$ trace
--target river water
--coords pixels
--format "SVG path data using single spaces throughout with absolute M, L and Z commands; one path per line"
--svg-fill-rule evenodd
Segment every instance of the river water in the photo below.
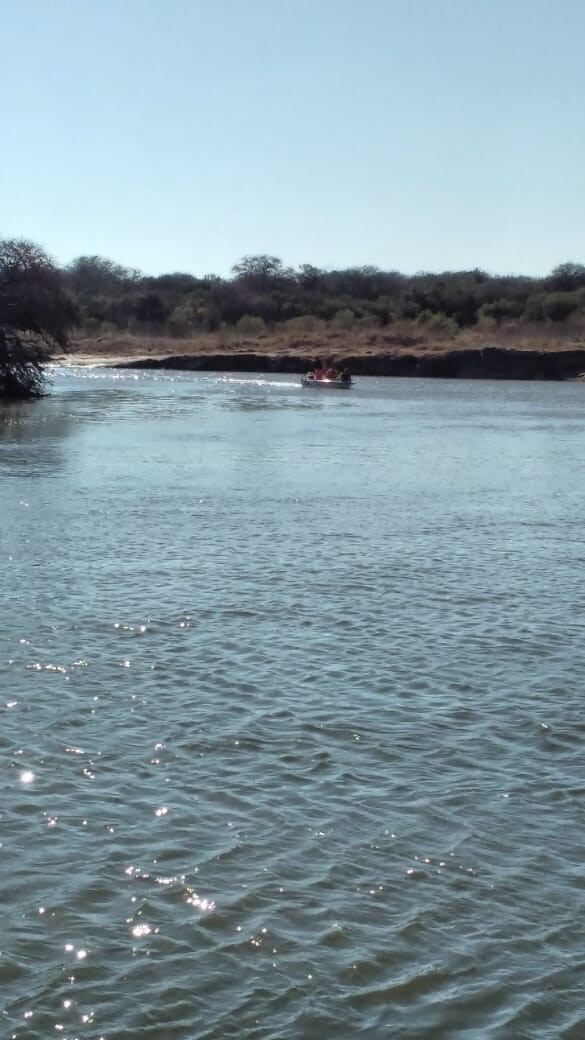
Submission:
M 319 1040 L 323 1038 L 583 1038 L 585 766 L 583 692 L 585 389 L 577 384 L 360 380 L 350 392 L 302 390 L 296 378 L 72 370 L 58 371 L 50 398 L 0 411 L 0 899 L 0 1035 L 4 1038 L 82 1040 Z

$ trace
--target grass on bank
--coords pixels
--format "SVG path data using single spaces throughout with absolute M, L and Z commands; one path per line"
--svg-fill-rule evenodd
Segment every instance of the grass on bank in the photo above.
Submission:
M 72 336 L 71 353 L 80 356 L 102 358 L 161 357 L 175 355 L 189 356 L 246 352 L 274 355 L 312 355 L 331 358 L 353 355 L 366 356 L 406 354 L 420 355 L 442 353 L 457 349 L 479 349 L 496 346 L 522 350 L 555 351 L 585 348 L 585 325 L 568 324 L 549 326 L 541 324 L 502 325 L 454 331 L 448 327 L 442 329 L 404 320 L 385 327 L 344 330 L 324 326 L 304 330 L 277 326 L 271 330 L 255 331 L 251 323 L 250 329 L 226 327 L 214 332 L 178 336 L 144 331 L 121 332 L 108 328 L 90 334 L 80 329 Z

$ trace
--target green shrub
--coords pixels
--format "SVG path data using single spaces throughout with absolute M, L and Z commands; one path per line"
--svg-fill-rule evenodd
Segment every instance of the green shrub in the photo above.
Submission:
M 353 310 L 346 308 L 337 311 L 333 318 L 333 326 L 337 329 L 348 331 L 354 327 L 356 322 L 356 316 Z
M 527 299 L 523 315 L 524 320 L 532 322 L 542 321 L 544 316 L 543 313 L 543 302 L 546 295 L 542 293 L 532 295 Z
M 420 325 L 425 325 L 431 322 L 434 316 L 432 311 L 428 309 L 423 309 L 418 315 L 416 319 L 416 323 Z
M 325 322 L 321 319 L 311 314 L 306 314 L 290 319 L 286 323 L 286 329 L 294 334 L 311 333 L 319 333 L 324 331 L 325 326 Z
M 356 324 L 359 329 L 371 329 L 380 327 L 380 322 L 378 318 L 375 314 L 368 313 L 363 315 L 357 319 Z
M 432 314 L 431 318 L 426 324 L 426 328 L 435 335 L 444 338 L 451 339 L 459 332 L 459 327 L 456 321 L 452 318 L 442 313 Z
M 546 319 L 553 321 L 563 321 L 571 314 L 579 308 L 580 304 L 580 296 L 579 292 L 556 292 L 545 296 L 543 302 L 543 314 Z
M 236 324 L 237 331 L 243 335 L 256 336 L 260 336 L 266 333 L 266 325 L 264 321 L 261 317 L 252 315 L 243 315 Z
M 176 307 L 170 315 L 168 321 L 171 334 L 178 336 L 187 335 L 191 329 L 195 315 L 194 316 L 193 308 L 190 302 L 186 302 Z
M 512 299 L 501 298 L 493 301 L 484 303 L 478 310 L 478 320 L 485 325 L 486 320 L 491 319 L 495 322 L 508 321 L 520 317 L 522 312 L 522 302 Z

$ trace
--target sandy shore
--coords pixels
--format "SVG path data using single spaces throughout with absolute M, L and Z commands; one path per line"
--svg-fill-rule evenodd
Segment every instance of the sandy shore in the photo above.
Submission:
M 73 352 L 52 357 L 50 363 L 58 366 L 89 367 L 123 367 L 136 361 L 147 361 L 151 360 L 162 361 L 168 355 L 118 355 L 114 354 L 110 355 L 85 353 Z
M 483 379 L 558 380 L 585 379 L 585 350 L 547 352 L 494 348 L 471 350 L 454 350 L 437 354 L 345 355 L 338 362 L 355 376 Z M 87 354 L 80 355 L 74 354 L 58 359 L 60 363 L 83 366 L 114 367 L 129 369 L 161 369 L 181 371 L 201 371 L 287 373 L 301 374 L 311 369 L 313 357 L 300 355 L 277 355 L 242 353 L 127 357 L 115 354 L 109 357 Z

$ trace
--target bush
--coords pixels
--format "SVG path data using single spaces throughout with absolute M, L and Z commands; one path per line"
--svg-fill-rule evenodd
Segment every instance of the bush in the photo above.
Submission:
M 541 293 L 531 296 L 527 301 L 523 317 L 528 321 L 546 321 L 561 322 L 565 320 L 576 311 L 585 307 L 585 290 L 577 290 L 570 292 Z
M 169 317 L 168 322 L 172 335 L 180 337 L 188 334 L 191 329 L 194 317 L 193 308 L 188 301 L 175 308 Z
M 357 319 L 356 326 L 360 329 L 365 330 L 377 328 L 380 326 L 380 322 L 378 318 L 375 314 L 368 313 L 363 315 Z
M 241 335 L 260 336 L 266 333 L 266 325 L 264 321 L 261 317 L 252 315 L 245 315 L 239 319 L 236 325 L 236 329 Z
M 119 331 L 118 327 L 112 322 L 105 321 L 101 323 L 100 328 L 100 334 L 103 336 L 115 336 Z
M 155 292 L 149 292 L 138 298 L 135 307 L 135 316 L 141 321 L 146 323 L 163 324 L 168 318 L 170 313 L 170 309 L 165 303 L 159 294 Z
M 42 249 L 32 243 L 22 240 L 0 240 L 0 398 L 23 398 L 41 396 L 44 386 L 43 362 L 52 351 L 67 349 L 69 330 L 78 315 L 64 289 L 62 276 Z
M 356 318 L 354 311 L 348 308 L 337 310 L 333 318 L 333 326 L 337 329 L 349 331 L 355 326 Z
M 553 321 L 562 321 L 580 307 L 580 294 L 577 292 L 558 292 L 549 294 L 545 296 L 542 304 L 543 316 L 547 319 Z
M 416 323 L 419 325 L 425 325 L 431 322 L 434 316 L 432 311 L 428 309 L 425 309 L 421 311 L 416 319 Z
M 545 298 L 545 294 L 539 293 L 530 296 L 526 302 L 526 303 L 523 315 L 523 320 L 531 322 L 538 322 L 543 320 L 543 302 Z
M 488 309 L 489 305 L 483 305 L 478 312 L 478 325 L 481 330 L 485 332 L 494 330 L 498 325 L 498 321 Z
M 325 325 L 324 321 L 311 314 L 306 314 L 290 319 L 286 322 L 286 329 L 294 334 L 313 333 L 320 333 L 324 331 Z
M 452 318 L 442 313 L 432 314 L 432 317 L 426 323 L 426 329 L 434 335 L 441 338 L 452 339 L 459 331 L 459 327 L 456 321 Z
M 486 320 L 492 319 L 495 322 L 507 321 L 515 319 L 521 316 L 522 310 L 522 303 L 512 299 L 502 298 L 489 302 L 484 303 L 478 310 L 478 320 L 485 326 Z

